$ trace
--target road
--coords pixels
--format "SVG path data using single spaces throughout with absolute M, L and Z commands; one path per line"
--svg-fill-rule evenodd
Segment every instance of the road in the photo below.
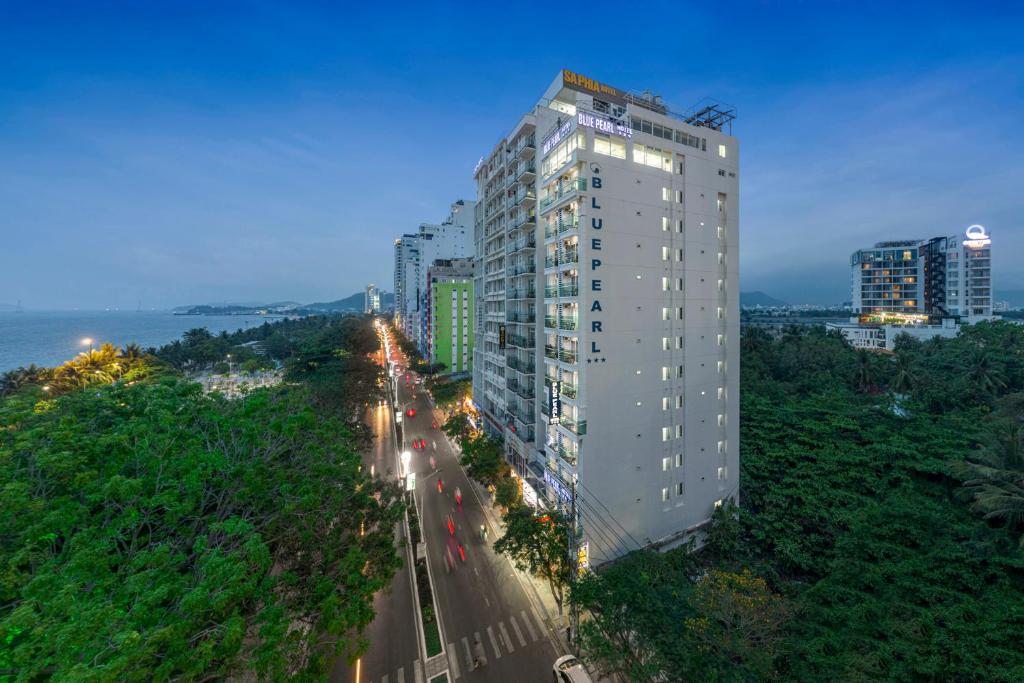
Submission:
M 406 444 L 421 438 L 426 441 L 426 450 L 413 450 L 411 469 L 417 473 L 417 501 L 442 627 L 451 680 L 512 682 L 550 680 L 552 663 L 560 654 L 551 643 L 548 625 L 529 600 L 526 591 L 507 558 L 495 554 L 491 548 L 498 531 L 490 527 L 487 540 L 481 538 L 480 527 L 487 523 L 482 506 L 447 439 L 433 425 L 439 422 L 441 416 L 433 414 L 426 393 L 399 381 L 399 404 L 407 403 L 417 411 L 414 417 L 404 417 Z M 478 640 L 486 654 L 486 664 L 473 669 L 473 649 Z M 450 551 L 456 568 L 449 572 L 446 555 Z M 447 527 L 449 515 L 454 523 L 455 535 L 451 535 Z M 462 490 L 462 505 L 456 502 L 455 489 Z M 433 471 L 429 460 L 432 453 L 436 459 L 437 470 Z M 465 562 L 458 555 L 459 543 L 465 550 Z M 437 487 L 439 478 L 443 483 L 442 492 Z
M 390 672 L 392 681 L 417 681 L 413 672 L 422 666 L 418 632 L 415 620 L 415 603 L 412 592 L 410 560 L 405 548 L 403 525 L 396 525 L 395 536 L 403 566 L 397 571 L 389 589 L 376 595 L 373 607 L 376 616 L 364 635 L 372 646 L 358 663 L 350 665 L 342 659 L 337 660 L 329 679 L 336 682 L 363 681 L 379 679 Z M 374 432 L 374 445 L 364 457 L 364 467 L 373 466 L 376 473 L 387 477 L 388 470 L 395 471 L 395 434 L 391 407 L 386 405 L 367 411 L 365 420 Z
M 415 416 L 403 415 L 401 443 L 396 444 L 389 407 L 372 410 L 366 417 L 376 436 L 374 447 L 364 460 L 382 474 L 397 470 L 396 447 L 413 451 L 410 470 L 417 474 L 416 500 L 441 624 L 449 681 L 514 683 L 551 680 L 551 664 L 560 654 L 552 628 L 528 597 L 527 588 L 507 560 L 491 550 L 498 531 L 487 523 L 482 503 L 458 463 L 457 454 L 437 427 L 441 417 L 433 413 L 426 393 L 402 378 L 398 383 L 398 404 L 404 410 L 413 407 Z M 362 683 L 426 683 L 410 576 L 409 555 L 402 543 L 403 567 L 396 575 L 389 590 L 378 595 L 373 606 L 377 615 L 365 634 L 371 645 L 357 666 L 339 662 L 330 676 L 332 681 Z M 414 440 L 425 439 L 426 450 L 411 448 Z M 489 525 L 486 541 L 480 536 L 480 525 Z M 461 506 L 454 500 L 457 487 L 463 495 Z M 452 570 L 445 558 L 449 552 L 456 565 Z M 454 526 L 454 536 L 446 527 L 450 515 Z M 464 562 L 458 552 L 460 543 L 466 553 Z M 436 472 L 429 461 L 432 454 L 436 460 Z M 440 493 L 436 483 L 444 481 Z

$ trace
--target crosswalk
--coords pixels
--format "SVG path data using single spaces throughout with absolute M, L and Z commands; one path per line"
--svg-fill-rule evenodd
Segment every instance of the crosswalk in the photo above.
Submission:
M 490 661 L 496 661 L 515 652 L 519 648 L 525 648 L 542 637 L 545 631 L 544 623 L 532 608 L 529 612 L 522 609 L 518 615 L 513 614 L 495 624 L 487 625 L 482 631 L 475 631 L 470 635 L 462 636 L 457 643 L 450 641 L 447 645 L 447 652 L 452 680 L 456 680 L 474 669 L 474 660 L 478 660 L 480 665 L 484 666 Z
M 499 660 L 527 647 L 543 638 L 545 631 L 544 622 L 535 610 L 531 609 L 520 611 L 470 634 L 458 637 L 446 646 L 450 677 L 452 681 L 468 675 L 474 668 L 473 663 L 478 657 L 481 665 Z M 409 665 L 398 668 L 376 680 L 366 680 L 367 683 L 425 683 L 424 665 L 417 659 Z

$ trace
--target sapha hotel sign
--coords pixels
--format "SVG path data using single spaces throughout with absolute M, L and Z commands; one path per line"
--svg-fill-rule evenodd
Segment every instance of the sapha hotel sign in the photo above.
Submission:
M 563 68 L 562 72 L 563 82 L 563 87 L 587 94 L 598 96 L 602 99 L 620 105 L 625 105 L 625 99 L 623 93 L 618 89 Z

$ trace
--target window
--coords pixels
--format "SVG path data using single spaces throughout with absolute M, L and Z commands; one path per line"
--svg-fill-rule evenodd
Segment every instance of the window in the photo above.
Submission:
M 600 154 L 625 159 L 626 155 L 625 142 L 619 139 L 597 133 L 595 133 L 594 140 L 594 152 Z
M 718 149 L 718 153 L 721 158 L 726 158 L 727 154 L 727 150 L 726 145 L 722 144 L 719 144 Z
M 678 438 L 682 438 L 682 428 L 683 430 L 682 424 L 677 424 L 675 428 L 675 436 L 678 440 Z
M 717 263 L 720 265 L 724 265 L 725 261 L 724 260 L 724 255 L 722 252 L 718 252 L 717 257 Z
M 717 343 L 720 347 L 725 345 L 725 335 L 723 334 L 718 334 L 717 337 Z
M 671 427 L 662 427 L 662 441 L 667 442 L 671 437 Z
M 669 410 L 671 406 L 669 397 L 663 397 L 662 400 L 662 410 L 665 411 Z
M 725 362 L 723 361 L 717 361 L 717 371 L 722 374 L 725 370 Z
M 676 395 L 675 405 L 676 409 L 681 409 L 683 406 L 683 397 L 682 395 L 678 395 L 677 397 Z
M 684 311 L 683 307 L 678 307 L 677 310 L 677 317 L 680 321 L 684 318 Z
M 717 318 L 720 319 L 724 319 L 725 315 L 725 309 L 722 307 L 717 307 Z
M 670 258 L 670 249 L 666 246 L 662 246 L 662 261 L 668 261 Z
M 668 501 L 670 497 L 670 493 L 668 488 L 662 488 L 661 491 L 661 498 L 662 502 L 664 502 Z
M 678 496 L 682 496 L 684 491 L 684 483 L 679 481 L 676 485 L 676 495 Z
M 667 187 L 662 187 L 662 200 L 667 201 L 671 201 L 671 190 Z
M 684 261 L 684 253 L 682 248 L 678 248 L 676 251 L 676 260 L 680 262 Z
M 671 457 L 663 457 L 662 460 L 662 471 L 668 471 L 671 466 Z
M 662 287 L 663 291 L 670 291 L 671 287 L 671 283 L 670 278 L 666 277 L 662 277 Z
M 723 387 L 718 387 L 717 392 L 717 396 L 719 400 L 724 400 L 725 398 L 725 388 Z
M 718 414 L 717 418 L 718 426 L 722 427 L 725 426 L 726 422 L 726 416 L 723 414 Z
M 717 448 L 718 454 L 724 454 L 726 451 L 726 442 L 721 440 L 717 442 Z
M 683 455 L 682 453 L 678 453 L 676 454 L 675 455 L 675 467 L 681 467 L 683 463 Z
M 662 337 L 662 350 L 671 350 L 671 337 Z
M 666 380 L 670 379 L 671 375 L 670 372 L 670 368 L 666 366 L 662 366 L 662 381 L 666 381 Z
M 682 190 L 677 190 L 676 193 L 676 203 L 682 204 L 684 195 Z
M 718 480 L 724 480 L 728 478 L 728 470 L 726 466 L 721 466 L 723 467 L 718 467 Z
M 676 289 L 679 291 L 683 291 L 684 287 L 684 282 L 683 278 L 678 278 L 677 280 L 677 284 Z
M 714 504 L 714 508 L 717 509 L 721 507 L 722 507 L 723 501 L 722 499 L 718 499 Z
M 665 306 L 662 310 L 662 321 L 666 321 L 671 319 L 671 309 L 666 307 Z
M 668 232 L 670 228 L 669 225 L 669 221 L 668 217 L 662 217 L 662 231 L 667 232 Z
M 725 238 L 725 230 L 724 226 L 717 226 L 717 235 L 720 240 Z
M 634 142 L 633 149 L 633 160 L 634 162 L 662 169 L 667 172 L 671 172 L 672 168 L 671 152 L 666 151 Z
M 682 219 L 678 219 L 680 220 L 677 220 L 676 228 L 676 232 L 678 233 L 682 233 L 683 231 L 683 226 L 684 224 Z

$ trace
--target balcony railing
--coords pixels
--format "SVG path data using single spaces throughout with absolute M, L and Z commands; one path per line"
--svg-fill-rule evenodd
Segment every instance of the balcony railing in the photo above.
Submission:
M 578 250 L 574 249 L 556 253 L 557 254 L 545 256 L 545 268 L 553 268 L 565 265 L 578 263 Z
M 572 331 L 577 330 L 578 326 L 578 319 L 574 317 L 562 317 L 559 321 L 558 325 L 559 329 Z
M 564 349 L 560 349 L 558 355 L 558 359 L 563 362 L 573 364 L 577 363 L 577 352 L 575 351 Z
M 541 200 L 540 206 L 543 209 L 568 196 L 577 192 L 586 190 L 586 178 L 579 178 L 570 182 L 558 185 L 554 192 L 551 192 Z
M 575 399 L 577 396 L 577 386 L 571 383 L 562 380 L 561 387 L 561 394 L 571 399 Z
M 558 360 L 558 351 L 556 347 L 545 345 L 545 357 L 554 360 Z
M 558 324 L 557 316 L 545 316 L 544 323 L 545 327 L 552 328 L 557 328 Z
M 530 249 L 534 249 L 536 246 L 536 241 L 531 237 L 529 238 L 521 238 L 517 240 L 511 241 L 506 244 L 506 254 L 510 254 L 521 250 Z
M 577 452 L 561 444 L 557 446 L 558 454 L 563 460 L 574 466 L 577 464 Z
M 514 356 L 512 356 L 507 359 L 507 366 L 515 370 L 520 373 L 527 375 L 535 374 L 535 366 L 532 362 L 524 361 Z
M 579 221 L 578 216 L 574 216 L 572 219 L 564 220 L 559 220 L 548 224 L 545 229 L 545 238 L 549 239 L 558 235 L 563 234 L 572 230 L 578 229 Z
M 524 348 L 534 348 L 535 342 L 533 338 L 520 335 L 509 334 L 506 338 L 507 344 L 515 347 Z
M 578 436 L 584 436 L 586 433 L 586 420 L 582 420 L 578 421 L 566 416 L 562 416 L 559 420 L 560 424 Z
M 513 205 L 520 205 L 527 201 L 532 201 L 536 199 L 536 195 L 534 191 L 530 190 L 526 191 L 517 192 L 513 200 Z
M 536 290 L 533 288 L 511 288 L 506 290 L 506 299 L 532 299 L 536 297 Z
M 558 296 L 564 297 L 569 296 L 578 296 L 578 283 L 573 283 L 571 284 L 563 284 L 559 285 L 558 290 Z
M 536 317 L 535 313 L 507 312 L 506 315 L 506 321 L 516 323 L 531 324 L 536 322 Z

